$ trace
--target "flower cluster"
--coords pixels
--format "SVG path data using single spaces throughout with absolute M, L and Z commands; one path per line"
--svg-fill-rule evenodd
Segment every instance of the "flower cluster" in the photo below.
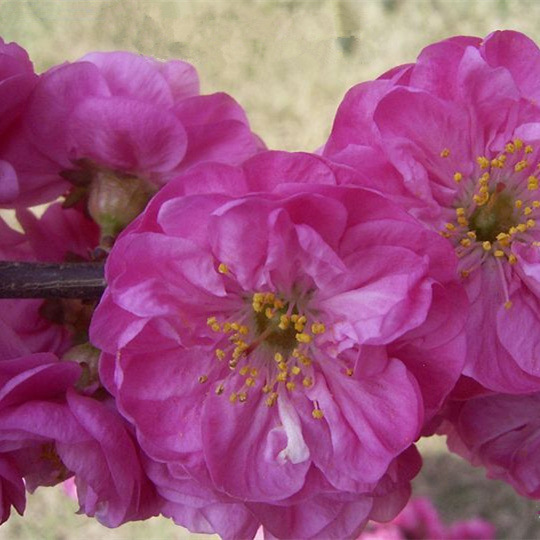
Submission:
M 496 32 L 484 40 L 459 36 L 426 48 L 414 64 L 397 67 L 378 79 L 352 87 L 339 107 L 330 137 L 318 154 L 269 151 L 251 130 L 243 109 L 227 94 L 200 95 L 195 68 L 182 61 L 161 62 L 125 52 L 91 54 L 38 75 L 21 47 L 0 41 L 0 205 L 15 210 L 19 231 L 0 220 L 0 258 L 37 263 L 105 262 L 106 289 L 100 301 L 82 298 L 10 299 L 0 300 L 0 474 L 2 522 L 9 518 L 11 506 L 23 513 L 26 492 L 73 478 L 81 511 L 110 527 L 160 514 L 196 532 L 216 532 L 225 539 L 253 538 L 261 526 L 266 538 L 357 538 L 368 522 L 391 521 L 407 503 L 421 461 L 414 442 L 435 432 L 448 434 L 451 448 L 530 497 L 540 497 L 540 472 L 535 459 L 540 388 L 540 226 L 540 111 L 539 107 L 540 51 L 527 37 L 514 32 Z M 422 507 L 410 528 L 426 527 L 445 537 L 494 534 L 488 527 L 444 529 L 430 508 Z M 45 203 L 47 210 L 39 218 L 27 207 Z

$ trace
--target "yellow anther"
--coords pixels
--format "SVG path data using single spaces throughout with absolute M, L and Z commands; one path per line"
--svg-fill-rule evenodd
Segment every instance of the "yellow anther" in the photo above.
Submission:
M 311 332 L 316 335 L 324 333 L 326 329 L 325 328 L 325 324 L 316 322 L 311 325 Z
M 284 361 L 283 355 L 281 353 L 277 352 L 274 356 L 274 360 L 278 363 L 280 363 Z
M 504 165 L 507 159 L 507 156 L 505 154 L 501 154 L 498 158 L 500 162 Z
M 489 197 L 488 193 L 483 192 L 482 195 L 474 195 L 473 198 L 474 202 L 479 206 L 481 206 L 485 204 L 489 199 Z
M 208 376 L 204 374 L 198 377 L 198 382 L 202 384 L 203 383 L 207 382 L 208 378 Z
M 226 264 L 222 263 L 220 263 L 218 267 L 218 272 L 222 274 L 227 274 L 228 272 L 228 267 Z
M 523 143 L 524 144 L 522 140 L 518 138 L 515 138 L 513 142 L 516 149 L 519 150 L 523 147 Z
M 294 382 L 290 381 L 286 383 L 286 386 L 287 390 L 292 391 L 295 389 L 296 385 Z
M 273 305 L 275 309 L 281 309 L 285 306 L 284 302 L 281 299 L 277 298 L 279 299 L 275 299 Z
M 219 323 L 215 323 L 211 325 L 211 327 L 212 331 L 217 332 L 219 332 L 221 329 L 221 325 Z
M 215 354 L 218 359 L 219 360 L 223 360 L 225 356 L 225 352 L 221 349 L 216 349 L 215 352 Z
M 346 370 L 346 375 L 350 377 L 352 377 L 354 373 L 353 369 L 349 368 L 347 369 Z
M 303 386 L 307 388 L 311 387 L 313 384 L 313 379 L 310 377 L 305 377 L 302 382 Z
M 535 208 L 539 208 L 540 206 L 540 201 L 538 200 L 533 200 L 532 205 Z
M 508 262 L 511 264 L 515 264 L 517 262 L 517 258 L 514 254 L 510 254 L 508 257 Z
M 251 387 L 253 387 L 256 383 L 255 379 L 251 377 L 247 377 L 245 381 L 246 386 Z
M 522 160 L 515 164 L 514 169 L 516 172 L 520 172 L 528 167 L 528 165 L 529 165 L 527 160 Z
M 490 177 L 490 173 L 489 172 L 485 172 L 479 179 L 479 184 L 482 186 L 487 186 L 487 185 L 489 182 Z
M 527 229 L 528 228 L 532 228 L 534 227 L 536 223 L 534 219 L 528 219 L 526 222 Z
M 494 256 L 497 257 L 504 257 L 505 255 L 504 251 L 500 250 L 495 250 L 494 252 Z
M 499 243 L 504 247 L 508 246 L 510 241 L 510 236 L 506 233 L 502 232 L 498 234 L 496 238 Z
M 215 394 L 218 395 L 219 395 L 223 394 L 224 390 L 224 388 L 223 384 L 219 384 L 216 388 L 215 390 Z
M 243 376 L 245 376 L 249 371 L 249 366 L 244 366 L 239 370 L 239 374 Z
M 504 165 L 504 161 L 501 160 L 502 155 L 501 157 L 492 159 L 491 162 L 491 166 L 497 168 L 502 168 Z
M 450 238 L 451 236 L 451 234 L 449 232 L 445 231 L 440 231 L 440 233 L 439 234 L 445 238 Z
M 274 300 L 275 300 L 275 296 L 273 293 L 269 292 L 264 294 L 264 303 L 269 304 L 273 304 Z
M 280 362 L 278 365 L 278 369 L 281 371 L 285 371 L 286 372 L 288 367 L 286 362 Z
M 262 392 L 265 393 L 269 393 L 272 389 L 272 387 L 270 385 L 266 384 L 262 387 Z
M 266 400 L 266 405 L 270 407 L 274 405 L 275 405 L 276 402 L 278 398 L 278 394 L 276 392 L 272 392 Z
M 527 207 L 523 210 L 523 214 L 526 215 L 530 215 L 532 212 L 533 211 L 531 207 Z
M 301 354 L 299 350 L 295 348 L 292 352 L 291 355 L 295 358 L 300 358 Z
M 511 226 L 509 229 L 508 233 L 510 236 L 515 235 L 518 231 L 518 230 L 515 226 Z
M 515 148 L 514 144 L 510 143 L 507 143 L 505 146 L 505 151 L 512 154 L 515 152 Z
M 470 275 L 470 271 L 466 270 L 461 270 L 460 274 L 462 278 L 466 278 Z
M 539 182 L 537 177 L 533 175 L 532 175 L 528 177 L 528 184 L 527 186 L 529 191 L 537 190 L 539 186 Z
M 490 251 L 492 246 L 490 241 L 484 241 L 483 243 L 482 241 L 482 246 L 485 251 Z
M 312 411 L 312 415 L 314 419 L 322 419 L 324 416 L 324 414 L 322 410 L 320 409 L 315 409 Z
M 522 207 L 523 203 L 523 201 L 519 199 L 517 199 L 514 204 L 515 204 L 515 207 L 519 209 L 520 208 Z
M 460 226 L 467 227 L 469 222 L 468 221 L 465 217 L 461 216 L 457 218 L 457 221 Z
M 214 316 L 207 318 L 207 325 L 210 326 L 211 326 L 217 322 L 217 320 L 215 316 Z
M 474 240 L 476 239 L 476 232 L 474 231 L 468 231 L 467 234 L 468 237 Z
M 298 375 L 301 371 L 300 367 L 295 365 L 291 369 L 292 374 L 294 375 Z
M 298 342 L 303 343 L 309 343 L 312 341 L 312 337 L 308 334 L 304 333 L 297 333 L 295 337 Z
M 253 302 L 252 305 L 254 311 L 257 312 L 261 312 L 263 308 L 263 306 L 262 304 L 257 302 Z
M 256 377 L 258 376 L 258 372 L 257 368 L 252 368 L 250 371 L 250 373 L 252 377 Z
M 445 148 L 440 152 L 440 156 L 443 158 L 448 158 L 446 157 L 450 156 L 450 149 L 446 148 Z
M 465 208 L 461 207 L 457 207 L 459 208 L 456 208 L 456 214 L 458 217 L 463 216 L 465 216 Z
M 478 157 L 477 158 L 477 162 L 482 169 L 484 169 L 488 168 L 490 163 L 488 159 L 484 156 L 480 156 Z
M 296 323 L 299 317 L 299 315 L 297 314 L 293 314 L 290 316 L 290 320 L 294 323 Z
M 247 326 L 243 325 L 241 325 L 238 330 L 239 333 L 243 335 L 247 335 L 249 332 L 249 328 Z
M 285 330 L 289 327 L 290 323 L 290 317 L 285 314 L 284 314 L 280 316 L 280 322 L 278 325 L 278 326 L 281 330 Z
M 268 307 L 265 310 L 265 316 L 269 319 L 270 319 L 274 316 L 274 312 L 272 308 Z
M 241 392 L 238 394 L 238 398 L 240 402 L 244 402 L 247 401 L 247 397 L 248 397 L 246 392 Z
M 519 232 L 526 232 L 527 228 L 527 225 L 523 223 L 521 223 L 516 226 L 516 227 Z
M 528 154 L 532 153 L 533 151 L 533 147 L 531 145 L 527 145 L 525 148 L 525 153 Z
M 468 238 L 464 238 L 460 240 L 460 244 L 464 247 L 469 247 L 471 244 L 471 240 Z
M 511 308 L 512 306 L 512 302 L 509 300 L 504 303 L 505 310 L 506 308 L 507 310 Z
M 455 230 L 455 226 L 454 224 L 449 222 L 445 224 L 445 228 L 450 231 L 451 231 Z
M 463 175 L 459 172 L 455 172 L 453 176 L 454 181 L 458 183 L 463 179 Z
M 229 397 L 229 401 L 232 403 L 235 403 L 237 401 L 238 397 L 238 396 L 235 392 L 231 393 Z
M 305 366 L 310 366 L 312 363 L 311 359 L 305 355 L 301 355 L 300 359 L 301 363 Z
M 287 381 L 288 377 L 288 376 L 287 372 L 282 371 L 277 374 L 276 379 L 279 382 L 283 382 Z

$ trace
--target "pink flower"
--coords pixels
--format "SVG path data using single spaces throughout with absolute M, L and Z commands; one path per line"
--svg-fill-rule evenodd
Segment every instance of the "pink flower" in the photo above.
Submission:
M 109 403 L 76 394 L 72 387 L 80 375 L 80 367 L 72 362 L 61 362 L 52 354 L 42 353 L 0 362 L 0 472 L 3 477 L 2 487 L 7 480 L 6 493 L 11 496 L 17 509 L 21 512 L 24 506 L 13 492 L 15 483 L 14 471 L 25 480 L 26 487 L 31 493 L 39 486 L 54 485 L 75 474 L 78 496 L 82 512 L 96 517 L 106 526 L 115 527 L 128 520 L 145 519 L 156 514 L 157 508 L 154 490 L 141 468 L 140 457 L 123 420 Z
M 359 85 L 350 90 L 340 107 L 324 155 L 359 169 L 369 180 L 363 184 L 386 193 L 450 241 L 459 258 L 459 271 L 468 294 L 471 308 L 467 329 L 468 355 L 464 373 L 491 390 L 515 393 L 537 391 L 540 387 L 539 357 L 540 337 L 536 330 L 540 322 L 539 231 L 537 224 L 540 213 L 539 183 L 537 172 L 540 159 L 540 110 L 536 105 L 540 75 L 540 51 L 527 37 L 515 32 L 495 32 L 482 41 L 477 38 L 457 37 L 430 46 L 421 53 L 416 64 L 401 67 L 372 82 Z
M 537 457 L 540 444 L 540 421 L 538 420 L 540 408 L 540 393 L 527 395 L 512 395 L 496 394 L 477 397 L 463 402 L 452 401 L 445 412 L 445 420 L 438 432 L 448 435 L 448 445 L 451 450 L 459 454 L 474 465 L 485 467 L 489 477 L 499 479 L 511 484 L 518 493 L 528 498 L 540 498 L 540 468 Z
M 15 43 L 5 43 L 0 37 L 0 149 L 9 135 L 11 126 L 25 108 L 29 96 L 37 80 L 33 67 L 25 50 Z M 18 193 L 18 180 L 15 170 L 9 162 L 2 159 L 0 150 L 0 201 L 14 199 Z
M 4 523 L 10 516 L 12 505 L 16 510 L 21 516 L 25 509 L 26 500 L 25 499 L 25 488 L 20 474 L 17 469 L 9 458 L 0 456 L 0 509 L 1 513 L 0 518 L 0 524 Z
M 420 540 L 492 540 L 495 535 L 495 529 L 490 523 L 478 518 L 465 521 L 457 522 L 449 526 L 443 524 L 435 507 L 429 499 L 421 497 L 411 499 L 398 516 L 390 522 L 381 524 L 370 523 L 367 529 L 359 536 L 357 540 L 404 540 L 413 538 Z
M 248 160 L 241 168 L 215 164 L 200 165 L 167 185 L 152 200 L 146 210 L 118 239 L 107 262 L 107 290 L 93 317 L 91 341 L 102 350 L 101 373 L 105 386 L 115 395 L 118 409 L 135 426 L 140 444 L 150 457 L 186 474 L 218 497 L 245 504 L 252 516 L 253 535 L 260 521 L 268 534 L 281 538 L 341 537 L 353 535 L 368 519 L 391 519 L 409 496 L 409 482 L 420 464 L 412 444 L 453 386 L 461 370 L 464 351 L 461 333 L 465 314 L 463 293 L 455 281 L 455 257 L 446 242 L 387 200 L 369 190 L 335 185 L 353 173 L 311 155 L 267 152 Z M 184 487 L 174 487 L 178 499 Z M 227 537 L 243 536 L 232 532 Z
M 111 178 L 124 182 L 138 182 L 155 190 L 181 171 L 200 161 L 212 160 L 230 163 L 238 163 L 256 152 L 261 146 L 259 139 L 251 133 L 244 111 L 232 98 L 222 93 L 204 96 L 198 96 L 199 82 L 193 66 L 181 61 L 159 62 L 153 59 L 125 52 L 109 53 L 91 53 L 74 63 L 54 67 L 41 76 L 20 125 L 0 155 L 14 167 L 19 179 L 16 194 L 0 199 L 2 203 L 17 206 L 47 202 L 63 194 L 73 184 L 72 199 L 80 196 L 92 183 L 99 184 Z

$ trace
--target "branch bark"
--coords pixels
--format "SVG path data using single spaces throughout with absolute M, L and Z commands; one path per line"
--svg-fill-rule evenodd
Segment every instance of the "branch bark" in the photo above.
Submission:
M 104 277 L 104 262 L 78 263 L 45 263 L 0 261 L 0 298 L 65 298 L 100 299 L 106 285 Z

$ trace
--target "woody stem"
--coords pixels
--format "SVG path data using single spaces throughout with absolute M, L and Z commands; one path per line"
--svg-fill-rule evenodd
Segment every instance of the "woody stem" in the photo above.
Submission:
M 64 263 L 47 263 L 0 261 L 0 298 L 65 298 L 100 299 L 106 285 L 104 277 L 104 262 Z

